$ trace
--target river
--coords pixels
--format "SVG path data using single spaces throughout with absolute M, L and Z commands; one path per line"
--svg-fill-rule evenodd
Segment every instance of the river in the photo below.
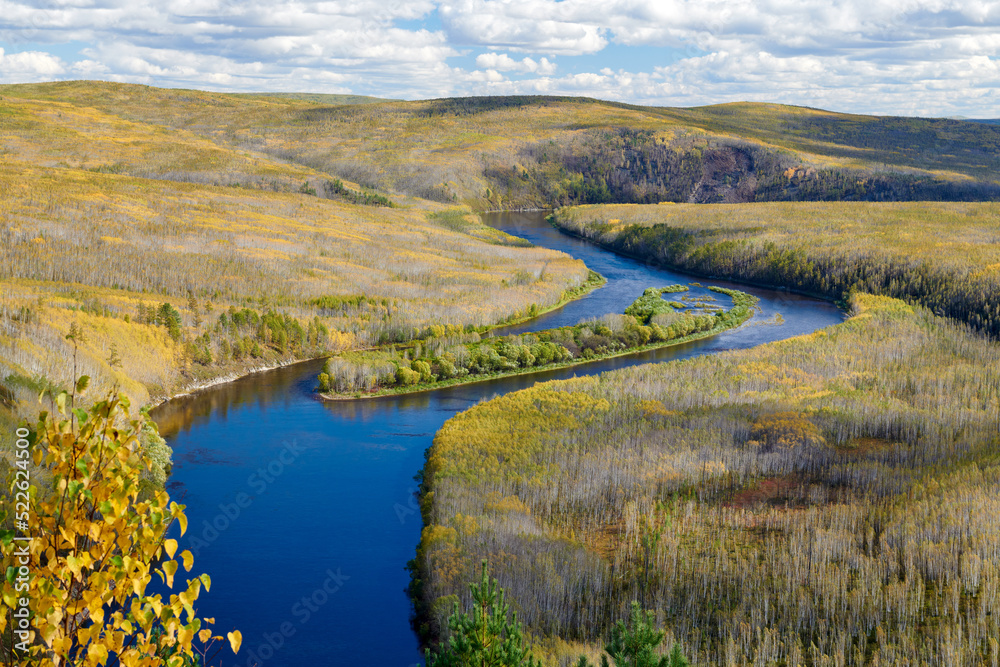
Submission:
M 418 394 L 357 401 L 319 402 L 312 391 L 323 361 L 312 361 L 258 374 L 169 401 L 152 412 L 175 456 L 168 488 L 173 498 L 186 505 L 190 526 L 180 545 L 195 553 L 194 573 L 209 572 L 213 587 L 198 600 L 199 615 L 215 618 L 218 633 L 241 629 L 244 640 L 240 655 L 223 658 L 221 665 L 320 666 L 350 664 L 408 667 L 422 662 L 411 626 L 405 563 L 413 557 L 421 528 L 413 480 L 436 431 L 452 416 L 482 400 L 546 380 L 598 373 L 609 369 L 743 348 L 806 333 L 840 322 L 844 316 L 832 303 L 783 292 L 701 279 L 702 283 L 742 289 L 759 297 L 760 312 L 745 326 L 702 341 L 550 372 L 506 378 Z M 542 213 L 504 213 L 485 216 L 488 223 L 540 245 L 569 253 L 609 279 L 606 287 L 510 331 L 538 330 L 623 310 L 648 287 L 696 281 L 692 277 L 655 268 L 560 233 L 546 223 Z

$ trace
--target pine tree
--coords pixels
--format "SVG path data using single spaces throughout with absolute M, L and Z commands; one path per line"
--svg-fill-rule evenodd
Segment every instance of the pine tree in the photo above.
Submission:
M 438 649 L 438 653 L 426 652 L 427 667 L 540 667 L 541 663 L 533 658 L 525 644 L 516 612 L 511 613 L 503 589 L 499 587 L 497 580 L 489 578 L 487 561 L 483 560 L 480 584 L 470 584 L 473 605 L 470 614 L 462 613 L 457 602 L 448 622 L 451 635 Z
M 654 650 L 663 642 L 665 631 L 655 629 L 654 613 L 643 610 L 637 601 L 632 601 L 629 623 L 618 621 L 612 629 L 611 638 L 605 650 L 614 662 L 615 667 L 689 667 L 690 663 L 683 654 L 679 645 L 675 643 L 668 657 L 657 655 Z M 581 656 L 576 667 L 591 667 L 586 658 Z M 608 656 L 602 656 L 601 667 L 609 667 Z
M 188 308 L 191 312 L 193 316 L 194 327 L 199 327 L 202 322 L 202 318 L 200 317 L 197 299 L 192 291 L 188 291 Z

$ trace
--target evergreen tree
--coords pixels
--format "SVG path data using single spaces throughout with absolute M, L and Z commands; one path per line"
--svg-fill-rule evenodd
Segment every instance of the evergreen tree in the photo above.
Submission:
M 156 323 L 166 327 L 171 338 L 175 341 L 179 340 L 181 333 L 181 317 L 179 312 L 169 303 L 162 303 L 156 313 Z
M 107 360 L 108 365 L 112 368 L 120 368 L 122 365 L 122 361 L 118 353 L 117 348 L 117 343 L 112 342 L 108 359 Z
M 516 612 L 511 613 L 502 588 L 498 586 L 497 579 L 489 579 L 487 562 L 483 560 L 480 584 L 470 583 L 473 605 L 470 614 L 462 613 L 457 602 L 448 622 L 451 633 L 447 641 L 440 645 L 436 654 L 428 650 L 426 654 L 427 667 L 540 667 L 541 663 L 533 658 L 525 644 Z
M 690 663 L 683 654 L 679 645 L 675 643 L 668 657 L 655 654 L 655 650 L 664 639 L 665 631 L 655 629 L 654 613 L 642 610 L 638 601 L 632 601 L 629 623 L 618 621 L 612 629 L 611 638 L 605 650 L 614 662 L 615 667 L 689 667 Z M 591 667 L 586 658 L 581 656 L 576 667 Z M 608 656 L 602 656 L 601 667 L 609 667 Z

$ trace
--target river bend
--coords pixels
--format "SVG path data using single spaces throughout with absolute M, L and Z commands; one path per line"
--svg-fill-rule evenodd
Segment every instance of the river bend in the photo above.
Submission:
M 422 662 L 411 626 L 405 563 L 413 557 L 421 528 L 413 481 L 436 431 L 452 416 L 486 398 L 531 386 L 537 381 L 593 374 L 616 368 L 749 347 L 802 334 L 840 322 L 844 314 L 828 302 L 779 291 L 701 279 L 701 283 L 739 288 L 760 298 L 760 312 L 744 326 L 701 341 L 539 374 L 516 376 L 418 394 L 355 401 L 319 402 L 312 391 L 323 361 L 311 361 L 255 375 L 172 400 L 152 412 L 175 455 L 168 488 L 173 498 L 187 505 L 189 528 L 180 545 L 196 554 L 194 573 L 209 572 L 213 587 L 199 599 L 198 614 L 215 618 L 217 632 L 241 629 L 244 640 L 240 655 L 221 664 L 287 667 L 358 664 L 406 667 Z M 566 252 L 609 279 L 607 285 L 568 305 L 508 331 L 521 332 L 559 326 L 608 313 L 619 313 L 648 287 L 696 281 L 689 276 L 658 269 L 558 232 L 546 223 L 542 213 L 504 213 L 485 216 L 488 223 L 540 245 Z

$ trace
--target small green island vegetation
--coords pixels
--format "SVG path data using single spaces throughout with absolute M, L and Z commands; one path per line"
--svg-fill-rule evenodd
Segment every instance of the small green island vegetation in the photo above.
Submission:
M 621 314 L 610 314 L 574 325 L 528 333 L 493 337 L 487 332 L 450 330 L 442 326 L 431 327 L 430 335 L 405 346 L 391 346 L 368 350 L 344 352 L 329 359 L 318 377 L 318 391 L 328 399 L 359 398 L 424 391 L 440 387 L 563 367 L 684 342 L 712 335 L 740 325 L 752 316 L 757 298 L 742 291 L 713 286 L 706 289 L 731 298 L 732 305 L 726 310 L 711 295 L 682 297 L 668 301 L 664 295 L 690 291 L 686 285 L 650 287 Z

